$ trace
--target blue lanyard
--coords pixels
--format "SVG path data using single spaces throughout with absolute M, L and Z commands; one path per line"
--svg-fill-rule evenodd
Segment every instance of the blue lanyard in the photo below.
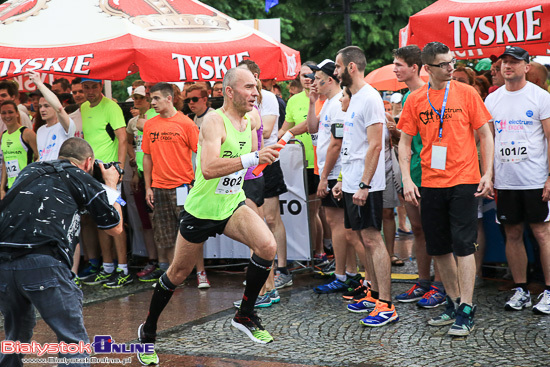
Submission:
M 427 96 L 428 101 L 430 105 L 433 110 L 440 118 L 439 135 L 438 135 L 440 140 L 442 137 L 442 130 L 443 122 L 446 106 L 448 95 L 450 83 L 450 81 L 448 81 L 446 85 L 444 97 L 441 110 L 441 114 L 435 109 L 430 100 L 429 95 L 430 83 L 428 83 Z

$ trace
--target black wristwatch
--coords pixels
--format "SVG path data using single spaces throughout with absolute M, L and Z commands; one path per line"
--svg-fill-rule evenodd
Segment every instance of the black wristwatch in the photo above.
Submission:
M 359 187 L 361 189 L 371 189 L 371 186 L 364 183 L 365 182 L 360 182 Z

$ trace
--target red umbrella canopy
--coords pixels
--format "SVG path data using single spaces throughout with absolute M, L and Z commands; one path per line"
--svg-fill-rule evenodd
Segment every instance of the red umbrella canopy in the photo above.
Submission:
M 300 56 L 298 52 L 198 1 L 189 0 L 11 0 L 0 6 L 0 79 L 11 77 L 33 70 L 60 75 L 83 76 L 96 79 L 121 80 L 139 68 L 142 79 L 149 82 L 172 81 L 207 81 L 222 80 L 227 70 L 235 66 L 243 59 L 252 59 L 260 66 L 262 79 L 288 80 L 297 77 L 300 67 Z
M 439 0 L 418 13 L 410 17 L 408 26 L 400 30 L 400 46 L 415 44 L 422 48 L 427 43 L 437 41 L 444 43 L 454 52 L 457 58 L 483 58 L 502 54 L 506 46 L 519 46 L 525 49 L 532 55 L 550 55 L 550 17 L 544 15 L 550 13 L 550 0 Z
M 394 70 L 394 64 L 390 64 L 374 70 L 363 79 L 373 87 L 380 91 L 396 91 L 407 88 L 406 84 L 398 81 L 396 75 L 393 70 Z M 426 83 L 429 79 L 429 76 L 423 67 L 420 72 L 420 76 Z

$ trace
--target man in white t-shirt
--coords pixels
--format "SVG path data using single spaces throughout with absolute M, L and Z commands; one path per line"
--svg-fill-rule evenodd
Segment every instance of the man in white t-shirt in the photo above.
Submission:
M 531 66 L 528 52 L 519 47 L 508 47 L 504 53 L 498 58 L 502 60 L 501 70 L 506 85 L 488 96 L 485 103 L 492 116 L 495 139 L 495 153 L 494 157 L 495 179 L 494 187 L 498 190 L 497 203 L 497 219 L 504 227 L 506 235 L 506 254 L 515 285 L 514 294 L 505 305 L 505 310 L 520 310 L 531 306 L 531 299 L 527 284 L 527 257 L 523 241 L 524 223 L 529 224 L 540 247 L 540 258 L 545 278 L 545 290 L 539 303 L 532 308 L 534 312 L 540 314 L 550 314 L 550 214 L 549 206 L 550 194 L 550 178 L 548 161 L 550 130 L 550 94 L 527 80 L 526 75 Z
M 317 134 L 317 162 L 320 180 L 317 190 L 317 195 L 321 200 L 321 204 L 324 208 L 327 221 L 330 227 L 335 260 L 335 279 L 329 283 L 315 287 L 313 292 L 321 294 L 343 292 L 351 288 L 355 289 L 360 285 L 361 275 L 357 273 L 357 261 L 346 262 L 347 250 L 349 246 L 356 247 L 362 261 L 364 257 L 364 248 L 351 229 L 346 229 L 344 225 L 344 203 L 333 196 L 332 189 L 336 184 L 341 168 L 340 152 L 342 144 L 342 135 L 345 113 L 340 102 L 342 95 L 338 77 L 334 76 L 335 62 L 327 59 L 316 65 L 310 65 L 311 69 L 315 71 L 315 78 L 309 93 L 309 108 L 306 120 L 309 134 Z M 315 107 L 317 101 L 320 96 L 324 96 L 326 100 L 318 116 Z
M 39 112 L 46 125 L 40 126 L 37 131 L 37 146 L 40 161 L 49 161 L 58 159 L 59 150 L 64 141 L 74 136 L 76 128 L 73 119 L 72 121 L 55 94 L 44 85 L 39 74 L 35 72 L 31 72 L 28 76 L 30 81 L 34 83 L 42 95 L 39 101 Z
M 345 116 L 343 141 L 341 153 L 342 161 L 342 183 L 338 183 L 333 189 L 336 197 L 343 196 L 345 208 L 345 227 L 357 231 L 366 250 L 367 270 L 371 278 L 371 288 L 360 302 L 348 306 L 348 310 L 355 312 L 370 312 L 368 316 L 360 321 L 363 326 L 377 327 L 400 320 L 391 299 L 391 262 L 380 233 L 382 222 L 383 190 L 385 189 L 385 167 L 384 156 L 381 152 L 383 148 L 383 124 L 385 124 L 385 113 L 382 99 L 377 91 L 364 81 L 364 75 L 366 60 L 363 50 L 355 46 L 349 46 L 337 52 L 335 74 L 342 80 L 341 85 L 348 87 L 352 94 L 351 100 Z

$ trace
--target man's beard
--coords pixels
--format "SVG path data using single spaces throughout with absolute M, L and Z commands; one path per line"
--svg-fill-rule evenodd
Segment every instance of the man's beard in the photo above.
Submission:
M 340 77 L 341 77 L 341 83 L 340 83 L 342 87 L 348 87 L 352 86 L 353 82 L 353 81 L 346 67 Z

